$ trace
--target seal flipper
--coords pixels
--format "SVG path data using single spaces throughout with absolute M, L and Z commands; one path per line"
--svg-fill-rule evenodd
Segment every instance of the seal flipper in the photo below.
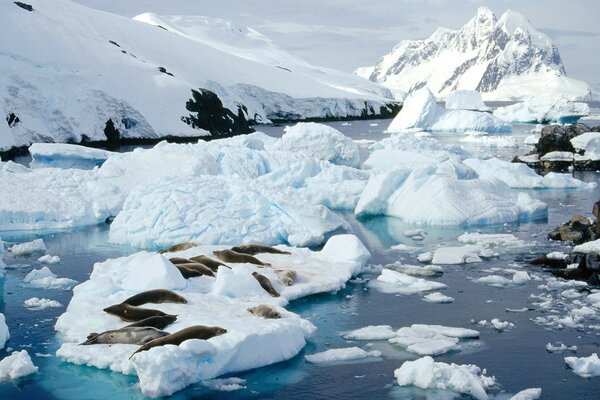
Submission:
M 92 333 L 91 333 L 87 336 L 87 340 L 85 342 L 78 344 L 81 345 L 91 345 L 96 343 L 95 341 L 97 338 L 99 334 L 94 332 Z

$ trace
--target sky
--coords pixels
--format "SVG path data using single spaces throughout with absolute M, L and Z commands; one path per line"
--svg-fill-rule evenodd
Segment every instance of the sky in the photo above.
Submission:
M 451 0 L 244 0 L 74 0 L 81 4 L 128 17 L 149 11 L 161 14 L 203 15 L 231 20 L 237 24 L 253 28 L 268 36 L 280 46 L 314 64 L 351 72 L 357 67 L 373 65 L 399 41 L 407 39 L 424 39 L 441 26 L 454 29 L 459 28 L 474 16 L 479 5 L 488 7 L 499 17 L 508 9 L 519 11 L 526 16 L 535 27 L 549 36 L 558 47 L 568 76 L 585 81 L 596 91 L 600 91 L 600 25 L 597 20 L 600 15 L 600 0 L 499 0 L 487 1 L 467 0 L 463 1 Z

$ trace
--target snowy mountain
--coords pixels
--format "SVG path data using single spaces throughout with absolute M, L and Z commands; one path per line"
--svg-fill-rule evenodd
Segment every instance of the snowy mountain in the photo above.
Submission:
M 254 30 L 237 26 L 227 21 L 202 17 L 162 17 L 151 14 L 140 15 L 134 20 L 88 8 L 67 0 L 44 1 L 32 0 L 26 3 L 7 1 L 0 2 L 0 113 L 7 123 L 0 123 L 0 152 L 34 142 L 65 142 L 108 141 L 116 144 L 124 139 L 202 136 L 249 132 L 248 122 L 264 123 L 273 120 L 289 120 L 370 116 L 391 113 L 394 107 L 389 91 L 361 78 L 349 74 L 313 66 L 279 48 L 267 38 Z
M 567 77 L 558 49 L 546 35 L 536 30 L 524 16 L 517 12 L 508 10 L 498 20 L 491 10 L 483 7 L 478 9 L 477 14 L 459 30 L 440 28 L 425 40 L 406 40 L 399 43 L 374 66 L 356 69 L 355 74 L 386 86 L 401 96 L 427 85 L 437 97 L 445 97 L 455 90 L 476 90 L 482 93 L 484 100 L 519 100 L 540 94 L 564 97 L 568 99 L 579 99 L 589 96 L 589 89 L 585 83 Z

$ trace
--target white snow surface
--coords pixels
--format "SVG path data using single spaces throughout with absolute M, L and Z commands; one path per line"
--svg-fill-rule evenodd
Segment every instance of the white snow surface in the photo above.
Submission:
M 461 394 L 469 395 L 478 400 L 488 400 L 486 390 L 495 384 L 495 378 L 486 376 L 484 371 L 475 365 L 466 365 L 448 364 L 441 362 L 435 362 L 431 356 L 426 356 L 413 361 L 407 361 L 403 363 L 401 367 L 395 370 L 394 375 L 399 385 L 404 386 L 414 385 L 423 389 L 434 389 L 449 390 Z
M 33 363 L 27 351 L 25 349 L 18 352 L 16 351 L 11 354 L 0 361 L 0 382 L 8 380 L 14 380 L 34 373 L 39 369 Z
M 595 161 L 600 160 L 600 132 L 587 132 L 582 134 L 571 139 L 571 143 L 576 150 L 582 150 L 584 151 L 583 155 L 576 155 L 574 156 L 576 160 L 591 160 Z
M 450 109 L 444 108 L 437 104 L 434 95 L 428 88 L 424 87 L 411 93 L 404 101 L 402 109 L 392 121 L 385 132 L 392 133 L 401 133 L 413 130 L 457 132 L 474 131 L 479 131 L 495 133 L 505 133 L 510 132 L 512 128 L 510 124 L 487 112 L 468 109 Z M 455 102 L 451 102 L 451 106 L 460 106 Z
M 322 363 L 326 363 L 350 361 L 365 359 L 367 358 L 380 357 L 382 354 L 379 350 L 367 351 L 357 347 L 350 347 L 348 348 L 343 348 L 331 349 L 318 353 L 305 356 L 306 361 L 317 364 Z
M 215 278 L 204 276 L 177 282 L 161 257 L 191 257 L 202 254 L 214 257 L 212 252 L 225 247 L 205 245 L 162 256 L 144 252 L 95 264 L 89 280 L 75 287 L 73 297 L 65 312 L 58 320 L 55 327 L 65 340 L 56 355 L 65 361 L 138 376 L 140 390 L 144 395 L 154 397 L 169 395 L 191 384 L 227 374 L 268 365 L 294 357 L 303 347 L 316 328 L 308 321 L 281 308 L 294 299 L 316 293 L 340 290 L 350 278 L 361 270 L 366 256 L 358 240 L 349 235 L 333 236 L 331 249 L 348 248 L 347 255 L 333 254 L 326 246 L 322 252 L 314 252 L 306 248 L 279 247 L 291 251 L 292 255 L 260 254 L 258 258 L 277 267 L 295 269 L 299 277 L 291 287 L 279 284 L 274 270 L 249 264 L 233 264 L 232 269 L 220 268 Z M 152 304 L 151 308 L 178 315 L 177 321 L 165 329 L 170 333 L 192 325 L 222 326 L 228 333 L 205 341 L 189 340 L 178 346 L 157 347 L 127 359 L 138 347 L 131 345 L 115 345 L 79 346 L 89 333 L 115 329 L 124 325 L 118 318 L 104 313 L 102 308 L 119 303 L 139 291 L 158 287 L 170 288 L 187 299 L 189 304 Z M 251 314 L 245 309 L 263 303 L 275 304 L 282 315 L 281 319 L 261 319 Z M 282 297 L 272 298 L 251 275 L 255 270 L 269 278 Z M 156 263 L 152 273 L 140 274 L 136 266 L 148 262 Z
M 590 378 L 600 376 L 600 360 L 596 352 L 587 357 L 565 357 L 564 359 L 568 366 L 572 369 L 574 373 L 584 378 Z
M 63 306 L 57 301 L 44 298 L 33 297 L 29 299 L 25 300 L 24 305 L 27 308 L 33 310 L 43 310 L 49 308 L 57 308 Z
M 532 123 L 574 123 L 580 118 L 589 115 L 590 109 L 587 103 L 567 101 L 563 98 L 535 97 L 534 98 L 508 106 L 498 108 L 494 110 L 493 114 L 500 119 L 511 122 Z
M 0 313 L 0 349 L 3 349 L 6 343 L 10 337 L 9 329 L 6 323 L 5 317 L 4 314 Z
M 35 239 L 35 240 L 28 242 L 13 245 L 9 250 L 13 255 L 18 256 L 27 256 L 37 252 L 45 252 L 46 248 L 43 239 Z

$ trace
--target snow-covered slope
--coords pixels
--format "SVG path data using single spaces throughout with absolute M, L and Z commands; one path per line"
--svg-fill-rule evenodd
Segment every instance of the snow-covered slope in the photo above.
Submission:
M 256 31 L 234 27 L 225 21 L 201 17 L 161 17 L 145 14 L 134 20 L 94 10 L 66 0 L 47 1 L 31 0 L 32 12 L 9 1 L 0 3 L 0 114 L 7 123 L 0 123 L 0 151 L 38 141 L 77 142 L 88 140 L 107 140 L 107 123 L 109 119 L 121 138 L 154 138 L 170 136 L 202 136 L 209 132 L 230 133 L 234 130 L 246 129 L 246 119 L 264 123 L 271 119 L 294 119 L 357 116 L 380 113 L 389 101 L 389 91 L 363 79 L 339 72 L 313 67 L 280 49 Z M 216 92 L 216 98 L 200 88 Z
M 572 99 L 588 97 L 590 92 L 585 83 L 567 77 L 558 49 L 546 35 L 536 30 L 524 16 L 517 12 L 508 10 L 498 20 L 489 8 L 478 8 L 477 14 L 459 30 L 440 28 L 425 40 L 403 40 L 391 52 L 383 56 L 375 66 L 356 69 L 355 74 L 381 84 L 397 92 L 408 93 L 427 85 L 437 97 L 445 97 L 455 90 L 476 90 L 482 93 L 484 100 L 517 100 L 542 94 Z

